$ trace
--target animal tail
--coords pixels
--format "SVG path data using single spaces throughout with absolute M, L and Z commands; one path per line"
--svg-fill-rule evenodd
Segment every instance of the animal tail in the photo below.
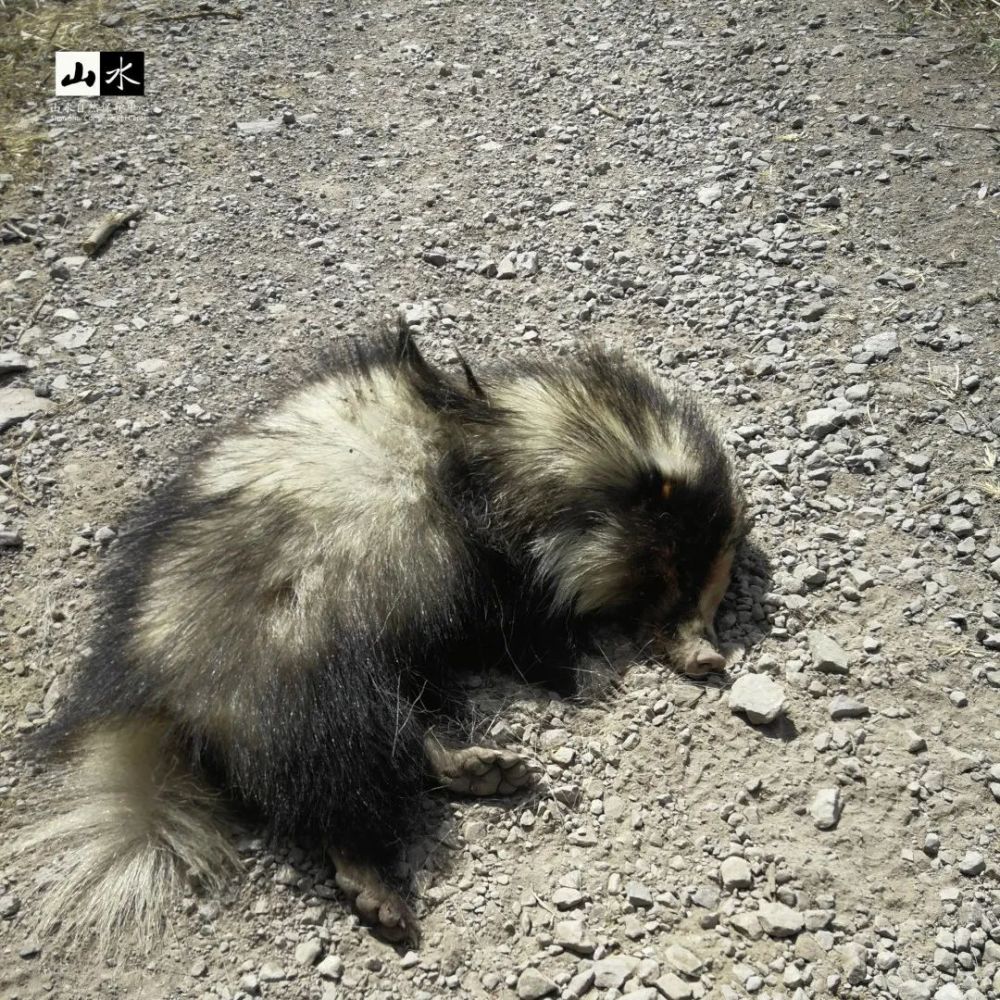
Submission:
M 93 945 L 106 957 L 148 950 L 161 934 L 168 909 L 189 876 L 210 889 L 217 889 L 224 876 L 238 865 L 237 855 L 221 824 L 216 796 L 198 784 L 173 734 L 164 723 L 132 720 L 103 725 L 79 738 L 63 773 L 54 777 L 44 808 L 54 816 L 15 839 L 11 853 L 46 866 L 37 876 L 42 895 L 38 933 L 51 933 L 71 945 Z

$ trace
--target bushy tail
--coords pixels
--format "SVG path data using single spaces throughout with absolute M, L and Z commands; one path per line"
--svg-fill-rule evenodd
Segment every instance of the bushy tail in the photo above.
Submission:
M 71 944 L 95 945 L 104 956 L 115 957 L 129 951 L 146 951 L 162 932 L 165 914 L 189 875 L 210 888 L 217 888 L 223 876 L 237 864 L 236 852 L 220 826 L 213 795 L 197 784 L 165 724 L 132 721 L 101 728 L 80 739 L 67 768 L 52 779 L 51 794 L 42 806 L 54 815 L 15 840 L 13 848 L 21 868 L 26 860 L 46 865 L 37 875 L 42 894 L 39 933 L 54 932 Z

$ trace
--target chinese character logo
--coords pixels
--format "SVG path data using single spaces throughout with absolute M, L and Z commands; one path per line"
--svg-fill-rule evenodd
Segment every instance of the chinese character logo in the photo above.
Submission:
M 144 53 L 133 51 L 115 51 L 111 52 L 55 52 L 55 96 L 84 97 L 110 96 L 123 97 L 144 96 Z
M 144 52 L 100 52 L 100 96 L 142 96 L 144 92 Z
M 87 97 L 99 95 L 99 77 L 101 66 L 101 54 L 97 52 L 55 52 L 55 96 Z

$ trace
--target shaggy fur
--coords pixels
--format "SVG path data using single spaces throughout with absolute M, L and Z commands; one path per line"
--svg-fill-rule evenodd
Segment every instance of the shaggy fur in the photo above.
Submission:
M 454 790 L 490 793 L 524 784 L 518 759 L 478 749 L 451 753 L 425 741 L 436 716 L 461 711 L 456 679 L 469 664 L 511 666 L 527 679 L 571 691 L 574 662 L 600 626 L 657 636 L 665 656 L 692 674 L 722 665 L 708 641 L 743 526 L 742 501 L 720 439 L 702 410 L 617 356 L 592 348 L 573 359 L 541 361 L 459 379 L 431 368 L 403 331 L 345 352 L 266 415 L 206 444 L 178 479 L 138 516 L 107 575 L 107 608 L 93 647 L 46 739 L 69 755 L 58 819 L 28 836 L 27 848 L 63 853 L 48 901 L 49 921 L 108 943 L 127 925 L 130 940 L 148 939 L 174 886 L 189 871 L 215 881 L 233 861 L 212 800 L 218 791 L 260 812 L 277 834 L 318 837 L 331 850 L 360 911 L 376 923 L 413 925 L 374 873 L 389 867 L 409 837 L 419 795 L 435 777 Z

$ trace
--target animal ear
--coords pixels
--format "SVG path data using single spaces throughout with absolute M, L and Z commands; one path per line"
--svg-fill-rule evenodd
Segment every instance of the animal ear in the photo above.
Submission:
M 459 350 L 455 349 L 461 367 L 465 376 L 468 387 L 475 396 L 480 399 L 485 399 L 486 395 L 479 382 L 476 378 L 470 366 Z

